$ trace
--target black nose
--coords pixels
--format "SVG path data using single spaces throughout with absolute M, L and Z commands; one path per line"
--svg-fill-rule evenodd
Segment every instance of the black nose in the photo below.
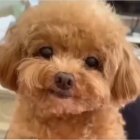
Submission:
M 55 83 L 57 87 L 63 90 L 67 90 L 73 87 L 75 80 L 74 81 L 74 76 L 71 74 L 63 72 L 58 72 L 55 76 Z

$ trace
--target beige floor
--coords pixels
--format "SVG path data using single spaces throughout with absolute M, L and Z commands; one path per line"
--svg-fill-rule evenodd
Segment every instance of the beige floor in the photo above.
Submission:
M 0 87 L 0 138 L 4 138 L 5 134 L 9 127 L 9 123 L 12 115 L 12 113 L 14 109 L 14 104 L 15 100 L 14 95 L 13 93 Z

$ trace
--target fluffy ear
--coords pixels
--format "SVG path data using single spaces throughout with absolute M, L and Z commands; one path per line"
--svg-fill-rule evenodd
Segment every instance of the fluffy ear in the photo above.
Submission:
M 21 57 L 21 53 L 20 55 L 21 50 L 19 49 L 22 47 L 18 47 L 19 45 L 17 41 L 16 40 L 16 36 L 14 36 L 10 35 L 8 39 L 5 42 L 7 43 L 0 44 L 0 84 L 7 88 L 11 89 L 12 90 L 16 90 L 17 88 L 16 82 L 17 78 L 16 73 L 16 69 L 17 63 L 20 61 Z
M 119 66 L 115 76 L 113 85 L 112 90 L 113 99 L 118 102 L 121 103 L 125 104 L 126 103 L 131 99 L 135 99 L 140 93 L 140 64 L 139 60 L 135 57 L 132 51 L 128 48 L 132 46 L 127 46 L 129 47 L 123 48 L 123 52 L 122 59 Z

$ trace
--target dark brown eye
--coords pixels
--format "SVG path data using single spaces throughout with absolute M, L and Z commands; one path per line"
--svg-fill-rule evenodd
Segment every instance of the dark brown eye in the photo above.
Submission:
M 39 49 L 39 55 L 47 59 L 50 59 L 53 55 L 53 49 L 50 47 L 43 47 Z
M 99 65 L 99 62 L 97 58 L 92 56 L 88 57 L 85 59 L 85 62 L 88 67 L 98 69 Z

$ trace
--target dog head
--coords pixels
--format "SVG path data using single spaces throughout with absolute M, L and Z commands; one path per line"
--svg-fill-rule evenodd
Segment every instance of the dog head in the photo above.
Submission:
M 22 96 L 27 97 L 42 113 L 53 113 L 57 114 L 70 113 L 75 114 L 96 109 L 101 107 L 109 103 L 124 103 L 132 99 L 138 95 L 140 79 L 140 72 L 138 60 L 136 59 L 131 50 L 131 45 L 125 39 L 126 33 L 126 29 L 121 22 L 115 13 L 113 13 L 111 8 L 103 2 L 95 2 L 87 1 L 85 2 L 52 2 L 29 9 L 23 16 L 15 28 L 10 32 L 8 34 L 5 44 L 0 49 L 0 80 L 2 85 L 10 89 L 14 90 Z

